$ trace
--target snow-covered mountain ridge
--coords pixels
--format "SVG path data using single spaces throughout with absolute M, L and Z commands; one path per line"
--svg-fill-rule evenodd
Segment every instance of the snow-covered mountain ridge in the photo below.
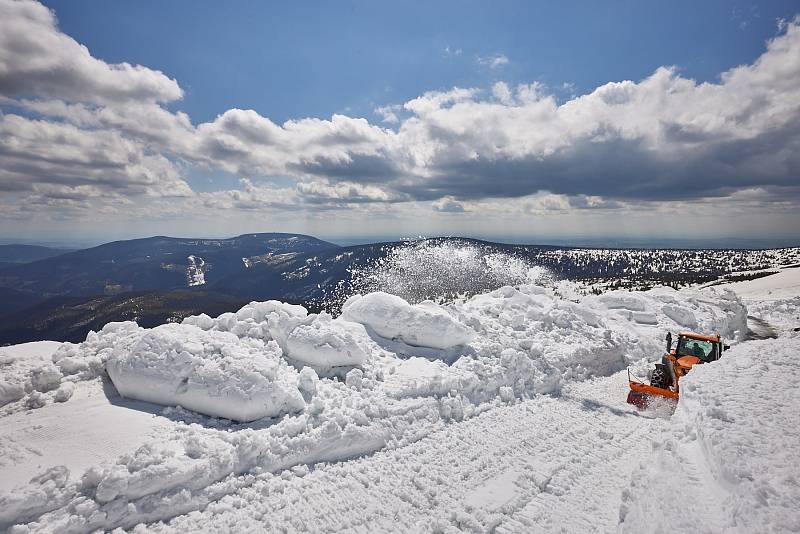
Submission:
M 304 235 L 250 234 L 224 240 L 152 238 L 112 243 L 24 265 L 0 266 L 0 296 L 9 304 L 0 311 L 0 345 L 42 340 L 82 341 L 90 330 L 99 330 L 109 321 L 135 321 L 144 326 L 153 326 L 205 312 L 215 314 L 254 301 L 278 300 L 303 305 L 310 310 L 338 314 L 344 301 L 354 293 L 386 291 L 416 303 L 424 300 L 471 296 L 501 287 L 529 282 L 528 271 L 535 268 L 552 279 L 576 281 L 584 292 L 598 292 L 613 289 L 646 289 L 659 285 L 682 287 L 704 283 L 710 284 L 763 276 L 778 267 L 800 264 L 800 248 L 749 250 L 604 249 L 502 244 L 456 237 L 446 237 L 341 247 Z

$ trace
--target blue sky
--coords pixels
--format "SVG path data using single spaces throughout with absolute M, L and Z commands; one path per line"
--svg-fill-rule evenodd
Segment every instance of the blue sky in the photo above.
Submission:
M 0 239 L 104 240 L 156 234 L 222 236 L 258 231 L 303 232 L 342 241 L 453 234 L 523 242 L 699 240 L 800 241 L 800 6 L 795 2 L 365 2 L 137 2 L 0 0 Z
M 536 2 L 532 1 L 364 2 L 223 2 L 170 1 L 118 2 L 69 0 L 44 2 L 55 10 L 62 30 L 90 48 L 93 55 L 110 63 L 127 61 L 163 71 L 180 82 L 187 94 L 175 107 L 187 111 L 195 121 L 207 121 L 231 108 L 253 109 L 279 123 L 298 117 L 329 117 L 333 112 L 372 118 L 374 107 L 407 101 L 427 91 L 489 85 L 498 79 L 513 84 L 540 81 L 565 96 L 587 92 L 609 81 L 640 80 L 662 65 L 676 65 L 684 76 L 701 81 L 713 80 L 732 66 L 751 62 L 763 52 L 764 42 L 775 34 L 776 20 L 789 19 L 800 10 L 797 2 L 676 1 L 672 2 L 614 1 Z M 481 66 L 476 59 L 500 54 L 508 58 L 508 64 L 494 69 Z

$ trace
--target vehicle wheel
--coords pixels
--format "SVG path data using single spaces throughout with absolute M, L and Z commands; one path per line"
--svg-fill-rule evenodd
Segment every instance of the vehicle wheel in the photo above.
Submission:
M 665 389 L 668 388 L 670 380 L 666 370 L 662 366 L 658 366 L 651 372 L 650 382 L 652 386 Z

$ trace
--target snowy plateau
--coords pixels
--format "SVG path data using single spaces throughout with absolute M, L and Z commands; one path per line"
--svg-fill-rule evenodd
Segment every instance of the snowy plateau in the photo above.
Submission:
M 444 532 L 800 532 L 800 438 L 798 384 L 800 380 L 800 268 L 778 268 L 772 276 L 708 287 L 668 288 L 588 294 L 569 281 L 546 283 L 538 279 L 447 302 L 410 302 L 380 291 L 349 297 L 338 317 L 275 301 L 255 302 L 214 318 L 202 314 L 146 330 L 133 322 L 110 323 L 81 343 L 34 342 L 0 349 L 0 529 L 12 532 Z M 626 403 L 628 370 L 642 377 L 663 352 L 665 331 L 718 332 L 731 347 L 719 361 L 697 367 L 681 383 L 681 401 L 640 411 Z M 203 259 L 186 278 L 201 284 Z

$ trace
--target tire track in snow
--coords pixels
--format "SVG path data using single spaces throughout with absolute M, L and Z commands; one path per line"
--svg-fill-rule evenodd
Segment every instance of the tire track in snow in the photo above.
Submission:
M 394 531 L 419 532 L 442 531 L 502 532 L 559 531 L 610 532 L 618 528 L 620 496 L 640 458 L 652 448 L 650 436 L 664 421 L 640 415 L 625 404 L 627 384 L 625 372 L 568 387 L 562 397 L 538 397 L 510 406 L 500 406 L 461 423 L 455 423 L 412 444 L 351 461 L 316 466 L 308 475 L 302 467 L 284 475 L 257 474 L 252 484 L 209 505 L 203 512 L 177 517 L 168 524 L 149 525 L 152 529 L 166 531 L 207 530 L 248 530 L 330 532 L 342 531 L 355 532 Z

